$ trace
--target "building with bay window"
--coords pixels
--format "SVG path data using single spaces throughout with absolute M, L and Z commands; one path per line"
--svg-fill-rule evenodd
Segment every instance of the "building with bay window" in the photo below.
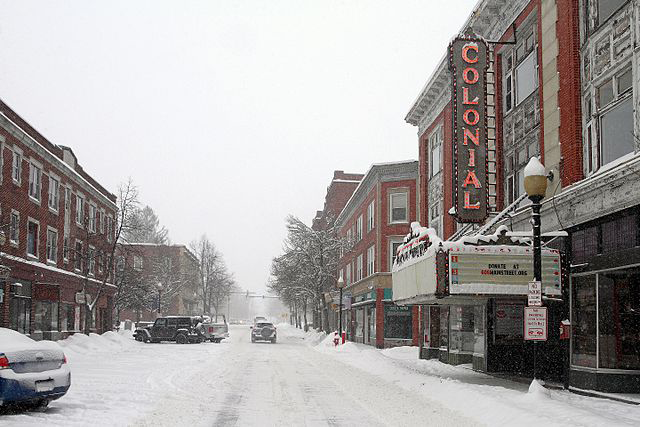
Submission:
M 100 333 L 112 329 L 112 299 L 115 292 L 112 275 L 112 268 L 109 262 L 115 235 L 116 196 L 105 189 L 82 168 L 72 150 L 67 147 L 53 144 L 4 103 L 0 100 L 0 226 L 5 239 L 0 239 L 0 264 L 4 273 L 0 278 L 0 326 L 14 329 L 35 339 L 58 339 L 86 329 Z M 85 301 L 97 298 L 93 311 L 87 310 Z
M 458 34 L 473 33 L 488 41 L 493 72 L 486 79 L 495 86 L 487 95 L 490 137 L 494 137 L 493 171 L 496 193 L 492 211 L 484 224 L 458 224 L 452 210 L 453 133 L 451 100 L 452 82 L 446 61 L 442 59 L 406 116 L 406 121 L 418 127 L 420 170 L 418 221 L 444 238 L 454 241 L 462 236 L 491 235 L 501 224 L 518 233 L 530 232 L 530 204 L 523 188 L 523 168 L 532 156 L 538 156 L 552 176 L 541 210 L 542 233 L 566 232 L 566 237 L 545 237 L 547 248 L 561 250 L 566 256 L 568 280 L 563 283 L 561 314 L 552 320 L 548 330 L 556 330 L 562 320 L 570 324 L 562 375 L 570 388 L 632 393 L 639 390 L 640 362 L 640 277 L 640 219 L 639 48 L 639 0 L 482 0 Z M 470 333 L 477 319 L 489 327 L 488 346 L 504 331 L 498 318 L 514 318 L 512 325 L 521 323 L 523 306 L 521 299 L 516 305 L 496 304 L 481 317 L 465 316 L 466 308 L 451 306 L 448 312 L 434 305 L 422 305 L 423 340 L 447 327 L 440 340 L 449 340 L 452 323 Z M 435 356 L 435 351 L 425 350 L 422 357 Z M 510 334 L 513 345 L 521 340 Z
M 340 236 L 345 242 L 339 265 L 340 273 L 345 285 L 344 292 L 343 327 L 349 339 L 381 348 L 403 345 L 416 345 L 419 331 L 416 308 L 398 306 L 392 303 L 392 278 L 390 272 L 397 248 L 409 230 L 410 222 L 416 218 L 417 195 L 416 186 L 418 167 L 418 161 L 405 161 L 372 165 L 338 216 L 336 223 Z

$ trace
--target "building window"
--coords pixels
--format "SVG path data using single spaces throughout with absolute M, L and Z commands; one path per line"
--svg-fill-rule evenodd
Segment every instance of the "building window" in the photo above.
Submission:
M 367 212 L 367 231 L 370 232 L 373 228 L 374 230 L 374 200 L 368 205 Z
M 81 241 L 77 240 L 75 244 L 75 251 L 74 255 L 75 263 L 75 270 L 80 271 L 82 271 L 83 265 L 83 244 Z
M 349 262 L 346 266 L 346 284 L 349 285 L 353 282 L 351 275 L 352 273 L 352 268 L 350 263 Z
M 112 242 L 113 238 L 115 237 L 113 234 L 113 219 L 111 216 L 107 216 L 106 219 L 106 231 L 107 241 Z
M 394 193 L 390 194 L 390 222 L 393 223 L 407 222 L 407 193 L 403 192 L 401 193 Z
M 363 279 L 363 254 L 361 254 L 357 257 L 356 264 L 356 281 Z
M 57 247 L 58 235 L 57 231 L 48 228 L 47 233 L 47 240 L 46 251 L 47 261 L 55 263 L 57 262 Z
M 143 268 L 143 258 L 139 256 L 135 255 L 134 256 L 134 269 L 137 271 L 141 271 Z
M 605 22 L 622 6 L 630 0 L 596 0 L 597 14 L 597 25 L 600 26 Z
M 90 232 L 96 232 L 96 213 L 97 209 L 94 205 L 89 203 L 88 208 L 88 228 Z
M 88 274 L 94 277 L 96 260 L 95 258 L 96 256 L 96 251 L 94 247 L 93 246 L 89 246 L 88 251 Z
M 348 251 L 351 247 L 353 242 L 352 237 L 352 227 L 348 229 L 346 233 L 346 238 L 347 242 L 346 242 L 348 246 Z
M 402 243 L 401 239 L 399 240 L 392 240 L 390 241 L 389 252 L 391 263 L 389 267 L 389 269 L 391 268 L 394 263 L 398 248 Z
M 357 218 L 356 227 L 356 240 L 357 242 L 362 240 L 363 236 L 363 223 L 364 225 L 363 218 L 363 214 Z
M 432 133 L 428 141 L 428 157 L 429 169 L 429 179 L 435 176 L 440 172 L 441 168 L 441 158 L 442 132 L 443 129 L 442 126 L 438 126 Z
M 367 249 L 367 275 L 369 276 L 375 273 L 375 247 L 374 245 Z
M 21 181 L 22 169 L 22 155 L 15 151 L 13 151 L 12 166 L 12 179 L 16 184 L 20 185 Z
M 104 234 L 105 232 L 105 214 L 104 210 L 100 210 L 99 213 L 99 227 L 100 233 Z
M 403 339 L 408 339 L 412 338 L 412 313 L 410 307 L 401 307 L 390 304 L 384 306 L 384 338 Z
M 29 188 L 29 196 L 35 200 L 40 202 L 41 184 L 41 175 L 42 173 L 40 168 L 35 164 L 30 162 Z
M 27 254 L 34 257 L 38 257 L 38 230 L 39 226 L 38 223 L 30 220 L 28 220 L 27 248 Z
M 504 95 L 503 93 L 504 101 L 504 112 L 508 112 L 512 109 L 513 105 L 513 85 L 512 81 L 513 67 L 513 59 L 512 52 L 509 52 L 505 57 L 503 64 L 503 70 L 504 80 L 503 85 Z
M 58 212 L 59 200 L 59 181 L 51 176 L 49 177 L 48 196 L 48 205 L 53 211 Z
M 39 332 L 58 331 L 58 303 L 50 301 L 35 301 L 34 306 L 34 332 Z
M 19 213 L 13 210 L 11 214 L 10 227 L 10 242 L 16 246 L 19 242 L 19 236 L 20 218 Z
M 603 165 L 613 161 L 635 150 L 634 129 L 634 121 L 632 101 L 632 97 L 628 97 L 626 100 L 601 115 L 600 119 L 601 141 L 601 146 L 600 151 Z
M 84 200 L 81 196 L 77 195 L 76 196 L 76 223 L 79 225 L 83 226 L 84 224 Z
M 63 257 L 65 264 L 69 259 L 69 253 L 70 249 L 69 236 L 65 235 L 64 234 L 63 249 Z
M 534 92 L 538 85 L 537 66 L 537 56 L 536 51 L 533 50 L 517 67 L 515 71 L 516 105 L 518 105 Z

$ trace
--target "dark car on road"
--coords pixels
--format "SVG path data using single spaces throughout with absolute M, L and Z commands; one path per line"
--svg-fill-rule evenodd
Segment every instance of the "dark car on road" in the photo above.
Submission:
M 188 316 L 167 316 L 159 318 L 150 326 L 136 329 L 133 335 L 137 341 L 148 342 L 174 341 L 180 344 L 203 342 L 204 338 L 201 334 L 196 331 L 194 327 L 196 323 L 192 317 Z
M 264 341 L 269 341 L 272 343 L 276 343 L 277 339 L 277 333 L 276 328 L 271 322 L 264 320 L 260 320 L 255 322 L 254 326 L 251 326 L 251 342 Z

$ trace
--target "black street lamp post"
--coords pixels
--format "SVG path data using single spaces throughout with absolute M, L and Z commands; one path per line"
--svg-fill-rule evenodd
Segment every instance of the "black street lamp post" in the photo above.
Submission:
M 161 312 L 161 297 L 163 286 L 161 282 L 158 282 L 156 286 L 158 291 L 158 313 L 160 316 Z
M 541 205 L 541 200 L 545 197 L 547 186 L 547 177 L 544 167 L 536 157 L 532 157 L 524 170 L 524 187 L 527 194 L 532 203 L 533 248 L 533 257 L 534 281 L 541 283 L 542 279 L 541 237 L 541 219 L 540 215 Z M 537 347 L 536 342 L 533 342 L 534 374 L 534 378 L 537 379 Z

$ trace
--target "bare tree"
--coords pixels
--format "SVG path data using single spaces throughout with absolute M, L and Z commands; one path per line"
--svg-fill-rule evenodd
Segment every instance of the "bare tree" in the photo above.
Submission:
M 169 244 L 168 231 L 165 227 L 160 225 L 158 217 L 154 210 L 149 205 L 142 208 L 137 208 L 132 210 L 126 219 L 130 226 L 123 234 L 122 241 L 129 243 L 149 243 L 165 245 Z
M 228 297 L 235 287 L 235 282 L 233 276 L 228 270 L 221 254 L 216 248 L 214 244 L 208 239 L 206 235 L 202 235 L 198 242 L 191 242 L 190 249 L 197 259 L 199 263 L 200 296 L 202 300 L 204 314 L 217 314 L 220 306 Z

